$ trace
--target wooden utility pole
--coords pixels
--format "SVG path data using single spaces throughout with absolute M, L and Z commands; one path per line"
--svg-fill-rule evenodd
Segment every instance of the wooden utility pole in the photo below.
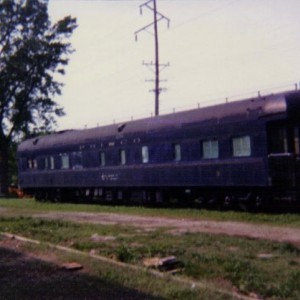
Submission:
M 147 64 L 143 63 L 143 64 L 148 66 L 152 66 L 154 65 L 155 80 L 155 86 L 154 90 L 155 98 L 155 116 L 159 116 L 159 96 L 162 89 L 160 87 L 160 80 L 159 76 L 160 72 L 163 69 L 160 67 L 166 67 L 170 65 L 168 64 L 163 64 L 163 65 L 159 63 L 159 49 L 158 26 L 158 22 L 162 20 L 166 20 L 168 24 L 168 28 L 169 27 L 170 19 L 169 19 L 157 11 L 157 1 L 155 0 L 150 0 L 145 3 L 141 5 L 140 6 L 140 11 L 142 15 L 142 9 L 145 7 L 153 11 L 154 21 L 151 23 L 135 32 L 135 37 L 137 41 L 137 39 L 138 34 L 142 31 L 147 30 L 148 28 L 153 26 L 154 28 L 154 33 L 155 55 L 155 60 L 154 64 L 152 62 Z M 150 5 L 152 2 L 152 6 Z
M 157 18 L 157 11 L 156 0 L 153 0 L 154 12 L 154 27 L 155 47 L 155 116 L 158 116 L 159 114 L 159 96 L 160 92 L 159 81 L 159 44 L 158 37 Z

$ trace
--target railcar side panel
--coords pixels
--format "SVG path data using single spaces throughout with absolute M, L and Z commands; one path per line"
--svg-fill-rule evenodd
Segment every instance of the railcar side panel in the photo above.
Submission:
M 143 194 L 145 190 L 156 193 L 164 189 L 170 194 L 188 190 L 201 192 L 201 190 L 226 192 L 227 203 L 230 192 L 236 190 L 242 195 L 245 191 L 247 200 L 250 194 L 259 191 L 271 195 L 274 191 L 290 195 L 299 195 L 300 175 L 300 148 L 299 139 L 300 126 L 297 115 L 300 110 L 300 93 L 294 92 L 244 100 L 232 103 L 131 122 L 86 130 L 70 131 L 28 140 L 21 144 L 18 151 L 19 163 L 19 183 L 22 188 L 31 192 L 61 190 L 96 190 L 99 196 L 101 188 L 110 191 L 131 189 L 132 193 L 139 191 Z M 258 203 L 262 200 L 257 196 L 254 200 Z

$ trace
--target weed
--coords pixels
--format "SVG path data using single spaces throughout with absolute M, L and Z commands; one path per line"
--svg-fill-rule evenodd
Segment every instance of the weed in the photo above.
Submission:
M 117 248 L 116 252 L 117 258 L 119 261 L 128 263 L 133 261 L 135 257 L 133 250 L 126 244 L 124 242 L 122 245 Z
M 240 291 L 245 292 L 255 291 L 262 292 L 264 289 L 264 283 L 265 281 L 262 274 L 248 261 L 244 261 L 232 259 L 227 261 L 224 266 L 225 274 L 225 278 L 230 280 L 233 284 L 238 287 Z

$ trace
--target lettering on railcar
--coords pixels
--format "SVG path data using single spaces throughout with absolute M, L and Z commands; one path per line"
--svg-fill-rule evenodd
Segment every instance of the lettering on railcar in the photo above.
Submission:
M 101 180 L 104 181 L 117 181 L 119 179 L 119 175 L 117 174 L 111 173 L 113 174 L 103 174 L 102 172 L 101 176 Z

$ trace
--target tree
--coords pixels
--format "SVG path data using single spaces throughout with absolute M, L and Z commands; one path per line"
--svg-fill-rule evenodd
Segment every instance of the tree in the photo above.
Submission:
M 58 82 L 59 74 L 64 74 L 64 68 L 68 62 L 68 57 L 73 51 L 68 40 L 77 26 L 76 19 L 68 16 L 52 25 L 48 13 L 48 0 L 0 0 L 0 178 L 1 192 L 6 194 L 8 187 L 8 160 L 10 148 L 16 140 L 32 134 L 50 131 L 56 125 L 56 117 L 63 116 L 65 111 L 53 100 L 55 95 L 61 94 L 62 83 Z

